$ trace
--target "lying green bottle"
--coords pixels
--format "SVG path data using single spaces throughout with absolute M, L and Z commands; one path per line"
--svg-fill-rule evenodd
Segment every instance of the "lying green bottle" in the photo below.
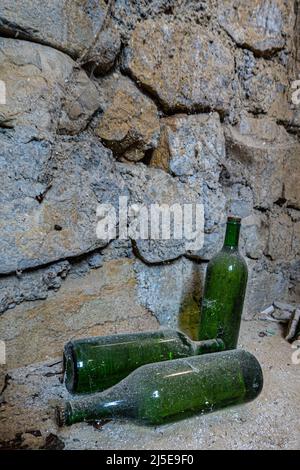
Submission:
M 226 350 L 236 348 L 238 340 L 241 319 L 248 276 L 248 272 L 246 263 L 238 250 L 238 245 L 241 219 L 236 217 L 228 217 L 227 226 L 224 245 L 221 251 L 214 256 L 208 264 L 207 268 L 206 275 L 199 326 L 199 340 L 203 340 L 213 338 L 220 338 L 224 341 Z
M 103 392 L 75 398 L 56 408 L 58 425 L 70 425 L 77 422 L 118 416 L 130 417 L 151 424 L 159 424 L 188 416 L 195 413 L 206 413 L 226 406 L 240 404 L 250 401 L 258 396 L 263 386 L 263 379 L 261 367 L 255 357 L 249 353 L 240 349 L 150 364 L 138 368 L 126 378 L 113 387 Z
M 64 351 L 65 384 L 70 393 L 89 393 L 106 389 L 117 383 L 138 367 L 145 364 L 224 350 L 224 345 L 222 340 L 217 339 L 200 342 L 194 342 L 180 332 L 168 329 L 157 330 L 157 331 L 128 334 L 123 334 L 74 340 L 66 344 Z

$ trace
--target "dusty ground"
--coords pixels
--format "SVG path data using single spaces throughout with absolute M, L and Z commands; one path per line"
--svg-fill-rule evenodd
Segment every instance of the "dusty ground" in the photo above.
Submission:
M 276 324 L 252 321 L 242 323 L 240 346 L 254 353 L 260 361 L 263 369 L 265 382 L 263 391 L 257 400 L 249 404 L 202 416 L 198 416 L 163 426 L 155 427 L 147 427 L 125 420 L 94 424 L 78 424 L 70 428 L 58 429 L 53 418 L 53 403 L 59 398 L 68 395 L 59 380 L 61 364 L 55 359 L 47 364 L 39 364 L 9 371 L 4 387 L 0 409 L 0 436 L 2 448 L 20 447 L 29 448 L 102 449 L 293 449 L 300 449 L 300 365 L 292 364 L 292 354 L 295 350 L 282 338 L 281 333 Z

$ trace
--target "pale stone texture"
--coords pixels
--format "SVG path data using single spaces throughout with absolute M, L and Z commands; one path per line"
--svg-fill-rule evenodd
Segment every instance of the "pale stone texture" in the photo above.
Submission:
M 51 266 L 30 272 L 25 272 L 18 277 L 14 275 L 8 276 L 2 279 L 0 289 L 0 313 L 4 312 L 9 308 L 13 308 L 24 301 L 29 301 L 46 299 L 50 290 L 58 290 L 61 286 L 63 281 L 67 276 L 71 267 L 69 261 L 61 261 Z
M 3 314 L 0 323 L 0 338 L 6 342 L 8 368 L 25 365 L 61 355 L 64 343 L 73 338 L 97 335 L 104 335 L 119 332 L 127 332 L 154 329 L 158 327 L 158 323 L 154 316 L 150 313 L 137 302 L 134 268 L 134 262 L 126 259 L 107 261 L 101 269 L 91 271 L 85 276 L 69 276 L 56 294 L 50 293 L 46 301 L 27 302 Z
M 227 126 L 225 130 L 227 153 L 226 167 L 230 175 L 231 181 L 247 181 L 253 192 L 255 206 L 265 208 L 270 208 L 274 202 L 275 202 L 284 196 L 284 182 L 289 175 L 282 172 L 285 164 L 292 159 L 297 159 L 300 151 L 300 146 L 296 139 L 289 135 L 282 126 L 278 126 L 274 121 L 264 118 L 259 119 L 243 116 L 237 126 Z
M 147 90 L 152 94 L 157 97 L 164 109 L 174 111 L 199 110 L 208 108 L 225 112 L 229 110 L 231 100 L 233 96 L 232 82 L 234 77 L 234 61 L 230 49 L 218 38 L 200 26 L 195 26 L 178 22 L 171 23 L 163 20 L 146 20 L 145 22 L 138 24 L 124 53 L 123 62 L 124 69 Z M 188 53 L 193 49 L 193 54 Z
M 271 216 L 269 237 L 267 254 L 274 260 L 292 261 L 299 256 L 299 222 L 293 223 L 293 222 L 290 216 L 284 213 L 276 213 Z
M 101 106 L 105 110 L 102 116 L 97 130 L 97 134 L 105 143 L 109 147 L 113 150 L 116 155 L 121 156 L 129 160 L 137 161 L 143 158 L 146 151 L 156 146 L 160 132 L 160 126 L 157 108 L 151 100 L 139 91 L 132 81 L 119 75 L 115 74 L 111 79 L 104 79 L 99 83 L 101 91 Z M 108 96 L 111 98 L 110 102 Z
M 70 2 L 66 0 L 23 0 L 15 2 L 8 0 L 2 0 L 0 7 L 0 32 L 11 36 L 45 44 L 65 52 L 75 58 L 85 55 L 85 62 L 92 61 L 100 71 L 107 71 L 113 64 L 120 47 L 120 40 L 118 32 L 113 25 L 105 26 L 104 21 L 107 7 L 103 0 L 74 0 Z
M 253 211 L 253 213 L 242 220 L 242 225 L 240 247 L 241 251 L 250 259 L 258 259 L 262 258 L 266 250 L 267 243 L 269 232 L 269 226 L 267 218 L 264 214 L 259 213 Z M 251 301 L 256 295 L 255 290 L 251 294 Z
M 77 71 L 75 75 L 72 74 L 75 63 L 71 58 L 61 52 L 46 46 L 18 40 L 0 38 L 0 79 L 5 82 L 7 99 L 5 104 L 0 104 L 0 123 L 2 127 L 14 128 L 22 126 L 28 128 L 28 134 L 40 140 L 44 138 L 51 140 L 54 132 L 58 129 L 74 132 L 82 130 L 86 125 L 88 120 L 98 107 L 98 93 L 96 87 L 83 70 Z M 66 87 L 70 87 L 66 95 L 63 94 Z M 60 118 L 61 107 L 64 109 Z
M 255 314 L 272 305 L 274 300 L 280 300 L 288 298 L 290 283 L 290 274 L 289 276 L 290 265 L 286 266 L 280 264 L 276 265 L 263 257 L 260 261 L 247 259 L 248 273 L 248 282 L 245 300 L 244 313 L 244 317 L 251 320 Z
M 131 217 L 136 220 L 138 230 L 139 228 L 139 221 L 142 220 L 143 213 L 140 206 L 146 206 L 148 215 L 148 219 L 151 224 L 150 229 L 148 233 L 153 235 L 147 239 L 142 239 L 138 233 L 137 238 L 134 233 L 130 236 L 134 243 L 134 250 L 138 253 L 139 257 L 147 263 L 159 263 L 175 259 L 187 253 L 190 245 L 193 241 L 186 236 L 184 232 L 182 238 L 178 238 L 173 228 L 173 225 L 167 222 L 170 228 L 169 237 L 164 239 L 162 229 L 163 217 L 156 223 L 151 211 L 151 205 L 157 204 L 161 207 L 168 205 L 167 210 L 171 209 L 179 205 L 182 213 L 184 213 L 184 204 L 189 204 L 195 207 L 195 204 L 202 204 L 202 199 L 197 190 L 187 183 L 182 182 L 173 178 L 162 170 L 152 168 L 148 169 L 142 164 L 129 166 L 124 164 L 121 170 L 123 179 L 130 192 L 130 204 L 135 203 L 139 205 Z M 152 231 L 153 229 L 155 233 L 157 228 L 159 231 L 156 236 Z
M 283 170 L 284 174 L 284 189 L 283 193 L 288 205 L 300 210 L 300 146 L 298 146 L 298 151 L 292 152 L 288 155 L 284 162 Z
M 72 135 L 77 134 L 88 126 L 90 121 L 99 108 L 99 94 L 97 89 L 95 83 L 90 80 L 85 71 L 81 70 L 73 71 L 70 79 L 67 80 L 64 87 L 63 97 L 61 101 L 61 110 L 58 125 L 58 132 L 61 134 L 65 134 Z
M 299 302 L 300 294 L 300 263 L 299 259 L 298 259 L 289 264 L 290 277 L 289 292 L 289 300 L 293 301 L 293 302 L 297 303 Z
M 228 33 L 240 46 L 247 47 L 259 55 L 270 55 L 283 48 L 286 44 L 286 37 L 291 37 L 293 25 L 295 20 L 293 8 L 293 2 L 277 0 L 249 0 L 246 2 L 242 0 L 225 0 L 219 8 L 218 17 L 220 24 Z
M 199 322 L 199 311 L 204 282 L 204 276 L 205 264 L 196 264 L 184 257 L 169 264 L 148 267 L 139 261 L 136 262 L 135 267 L 136 275 L 138 283 L 138 297 L 141 304 L 154 313 L 160 324 L 174 328 L 179 328 L 191 337 L 196 339 Z
M 217 5 L 215 0 L 187 0 L 183 1 L 173 0 L 157 0 L 153 1 L 145 0 L 134 1 L 122 0 L 115 0 L 112 14 L 115 22 L 120 30 L 123 41 L 126 43 L 130 37 L 132 32 L 138 23 L 150 18 L 155 19 L 163 17 L 169 22 L 175 18 L 181 21 L 192 22 L 198 24 L 207 25 L 212 17 L 216 15 L 216 9 Z
M 180 204 L 201 202 L 197 191 L 160 170 L 140 165 L 117 163 L 113 158 L 110 151 L 103 147 L 100 142 L 87 135 L 78 138 L 64 139 L 57 143 L 52 154 L 47 145 L 36 142 L 25 143 L 21 142 L 18 148 L 6 133 L 2 139 L 2 149 L 0 156 L 7 174 L 12 175 L 22 166 L 23 170 L 17 191 L 12 179 L 3 177 L 1 188 L 1 234 L 0 245 L 2 254 L 0 272 L 6 273 L 38 266 L 64 258 L 79 255 L 106 245 L 116 234 L 102 239 L 97 236 L 96 229 L 98 220 L 96 214 L 98 203 L 111 204 L 117 212 L 119 208 L 119 196 L 128 197 L 128 205 L 136 204 L 145 205 L 149 208 L 151 204 Z M 137 233 L 133 231 L 128 234 L 129 238 L 135 241 L 137 251 L 144 260 L 151 263 L 174 259 L 187 252 L 186 239 L 177 240 L 172 230 L 169 239 L 147 240 L 140 239 L 139 226 Z M 131 211 L 129 218 L 131 226 L 139 225 L 140 213 Z
M 162 129 L 162 133 L 159 146 L 153 153 L 150 165 L 163 169 L 178 177 L 187 177 L 195 175 L 199 178 L 199 182 L 212 179 L 212 175 L 218 168 L 218 163 L 222 161 L 225 157 L 225 142 L 219 116 L 217 113 L 194 115 L 189 116 L 184 114 L 165 118 L 161 120 Z
M 189 255 L 202 259 L 209 259 L 220 246 L 223 235 L 222 230 L 222 225 L 225 221 L 225 209 L 226 201 L 219 184 L 218 179 L 225 157 L 225 141 L 223 131 L 218 113 L 188 116 L 183 114 L 162 119 L 162 130 L 159 144 L 152 157 L 150 165 L 164 169 L 180 180 L 186 182 L 203 196 L 205 223 L 204 247 L 198 250 L 189 250 Z
M 251 112 L 256 114 L 260 113 L 287 122 L 291 121 L 293 114 L 290 101 L 290 84 L 286 65 L 276 64 L 264 59 L 256 59 L 252 53 L 247 50 L 237 54 L 238 74 L 242 89 L 241 96 L 245 108 Z
M 99 240 L 96 236 L 96 217 L 97 199 L 92 186 L 96 178 L 102 175 L 111 162 L 109 151 L 98 143 L 94 144 L 84 139 L 77 142 L 63 142 L 56 147 L 55 154 L 51 153 L 48 142 L 18 142 L 17 146 L 13 138 L 6 134 L 1 139 L 0 159 L 5 170 L 1 177 L 1 216 L 0 220 L 1 232 L 1 262 L 0 273 L 7 273 L 41 265 L 70 256 L 75 256 L 107 244 L 106 240 Z M 12 177 L 22 169 L 16 187 Z

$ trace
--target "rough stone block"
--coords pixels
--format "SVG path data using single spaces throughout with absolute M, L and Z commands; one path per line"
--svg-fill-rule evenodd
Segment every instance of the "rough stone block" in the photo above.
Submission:
M 149 19 L 138 24 L 124 53 L 123 62 L 124 69 L 152 94 L 157 97 L 164 109 L 174 111 L 186 111 L 196 109 L 212 109 L 227 112 L 230 106 L 230 101 L 233 96 L 232 83 L 234 76 L 234 61 L 230 49 L 216 36 L 211 35 L 208 31 L 200 26 L 159 20 L 154 21 Z
M 88 275 L 81 277 L 68 277 L 58 292 L 49 294 L 48 300 L 24 303 L 12 310 L 8 310 L 1 316 L 0 329 L 0 337 L 6 341 L 7 353 L 7 367 L 12 368 L 33 363 L 50 358 L 62 356 L 63 344 L 72 338 L 76 338 L 125 332 L 156 329 L 158 327 L 158 323 L 154 316 L 139 304 L 136 297 L 136 283 L 132 260 L 121 259 L 105 263 L 101 269 L 90 271 Z
M 99 105 L 98 101 L 99 97 L 96 87 L 83 70 L 79 71 L 72 75 L 75 62 L 65 54 L 49 47 L 20 40 L 0 38 L 0 79 L 6 83 L 6 104 L 0 104 L 0 123 L 2 127 L 13 128 L 26 127 L 30 128 L 31 137 L 52 140 L 53 134 L 58 130 L 73 133 L 82 130 Z M 63 108 L 61 116 L 61 107 Z
M 240 46 L 247 47 L 259 55 L 270 55 L 283 48 L 286 44 L 286 36 L 291 35 L 292 30 L 295 19 L 292 2 L 286 2 L 279 0 L 249 0 L 246 2 L 242 0 L 225 0 L 220 4 L 218 12 L 219 23 Z
M 153 102 L 138 90 L 131 80 L 116 74 L 112 78 L 104 79 L 100 81 L 101 94 L 105 101 L 101 105 L 105 109 L 96 132 L 99 137 L 104 141 L 106 145 L 112 149 L 117 156 L 124 156 L 127 160 L 138 161 L 144 157 L 145 151 L 156 147 L 160 132 L 160 126 L 157 108 Z M 111 96 L 111 100 L 107 99 Z
M 103 27 L 107 6 L 103 0 L 74 0 L 70 2 L 66 0 L 23 0 L 16 3 L 9 0 L 2 0 L 0 7 L 0 32 L 15 37 L 47 45 L 65 52 L 74 58 L 78 58 L 89 51 L 85 58 L 86 62 L 92 61 L 101 72 L 106 71 L 111 67 L 120 48 L 120 38 L 116 28 L 112 25 Z M 99 33 L 102 27 L 104 29 Z
M 274 121 L 266 118 L 257 119 L 243 116 L 237 126 L 227 126 L 225 131 L 227 154 L 228 158 L 226 162 L 226 167 L 232 182 L 243 182 L 250 186 L 253 192 L 254 202 L 255 207 L 270 208 L 274 202 L 278 201 L 283 197 L 284 187 L 284 163 L 294 156 L 299 155 L 300 146 L 294 138 L 288 134 L 282 126 L 278 126 Z

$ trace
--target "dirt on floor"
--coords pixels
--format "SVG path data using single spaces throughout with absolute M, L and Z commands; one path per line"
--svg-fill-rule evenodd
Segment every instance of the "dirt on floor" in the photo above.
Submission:
M 5 449 L 17 448 L 44 449 L 160 449 L 180 450 L 191 449 L 300 449 L 300 351 L 283 339 L 281 330 L 276 323 L 257 321 L 244 322 L 242 324 L 239 346 L 253 353 L 259 360 L 262 366 L 264 375 L 264 388 L 260 396 L 254 401 L 248 404 L 226 409 L 206 415 L 200 415 L 170 424 L 155 427 L 145 426 L 126 419 L 96 422 L 92 424 L 80 423 L 68 428 L 57 428 L 54 418 L 54 408 L 58 399 L 67 398 L 68 394 L 61 382 L 61 371 L 62 363 L 59 357 L 45 364 L 36 364 L 2 373 L 2 390 L 0 406 L 0 448 Z

